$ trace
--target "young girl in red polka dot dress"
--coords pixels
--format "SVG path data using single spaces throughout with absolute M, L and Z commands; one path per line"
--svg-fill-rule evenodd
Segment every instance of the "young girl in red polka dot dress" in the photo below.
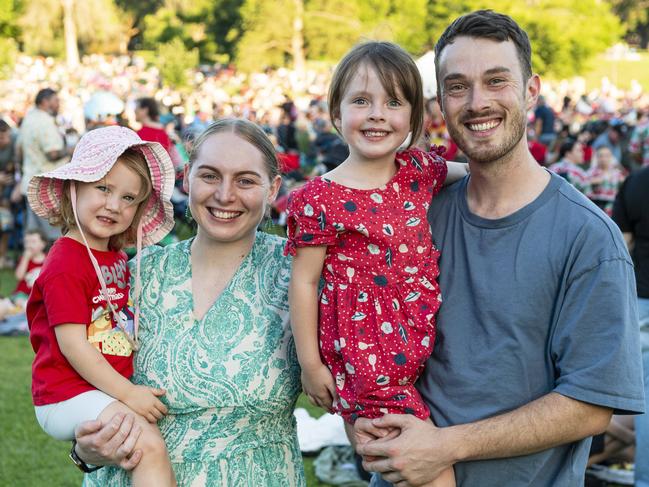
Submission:
M 424 106 L 420 75 L 410 56 L 398 46 L 383 42 L 368 42 L 354 47 L 341 61 L 333 77 L 329 93 L 330 116 L 336 128 L 349 145 L 350 157 L 332 171 L 311 181 L 291 195 L 288 211 L 288 240 L 286 252 L 294 255 L 290 292 L 291 321 L 302 372 L 303 390 L 314 404 L 340 414 L 350 424 L 358 417 L 376 418 L 386 413 L 408 413 L 427 420 L 429 411 L 413 385 L 432 351 L 435 337 L 435 314 L 441 302 L 441 295 L 437 284 L 439 251 L 433 246 L 427 215 L 430 200 L 446 182 L 466 175 L 465 165 L 444 161 L 438 151 L 426 152 L 412 148 L 422 131 Z M 399 150 L 410 134 L 410 142 L 407 150 Z M 321 276 L 325 284 L 318 297 Z

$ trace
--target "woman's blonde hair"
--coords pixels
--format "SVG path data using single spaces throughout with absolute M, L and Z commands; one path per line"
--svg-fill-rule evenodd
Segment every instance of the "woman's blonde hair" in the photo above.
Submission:
M 196 139 L 190 154 L 189 162 L 190 166 L 196 159 L 204 142 L 215 134 L 228 132 L 234 134 L 248 142 L 261 152 L 270 181 L 273 181 L 280 173 L 279 164 L 275 148 L 268 137 L 261 128 L 252 122 L 245 119 L 228 118 L 224 118 L 210 124 Z
M 129 148 L 117 158 L 117 162 L 122 162 L 126 167 L 134 172 L 140 177 L 141 187 L 136 199 L 133 203 L 138 205 L 135 215 L 131 224 L 125 231 L 120 234 L 110 237 L 108 247 L 112 250 L 119 250 L 128 242 L 136 242 L 137 228 L 146 208 L 149 197 L 152 192 L 152 186 L 150 174 L 146 160 L 142 152 L 135 148 Z M 70 229 L 76 227 L 76 223 L 72 206 L 70 192 L 70 185 L 73 181 L 66 180 L 63 185 L 60 208 L 49 217 L 50 224 L 61 227 L 62 234 L 64 235 L 68 233 Z

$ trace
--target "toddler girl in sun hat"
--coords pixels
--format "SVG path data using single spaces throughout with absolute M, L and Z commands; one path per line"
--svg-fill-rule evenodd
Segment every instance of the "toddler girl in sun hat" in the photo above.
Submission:
M 132 473 L 133 485 L 176 485 L 164 442 L 155 423 L 168 411 L 159 398 L 166 393 L 163 389 L 132 384 L 129 379 L 133 371 L 133 353 L 137 348 L 139 280 L 139 257 L 142 246 L 155 244 L 173 228 L 173 209 L 170 201 L 174 179 L 173 164 L 161 144 L 144 142 L 129 128 L 111 126 L 90 131 L 80 139 L 69 164 L 31 179 L 28 190 L 28 201 L 36 214 L 61 227 L 63 236 L 54 243 L 35 282 L 27 306 L 31 343 L 36 355 L 32 367 L 32 392 L 38 422 L 48 434 L 58 439 L 73 439 L 76 424 L 89 420 L 108 420 L 117 412 L 134 413 L 143 430 L 136 447 L 143 449 L 143 458 Z M 129 297 L 129 272 L 126 255 L 121 249 L 129 245 L 137 246 L 134 312 Z M 86 472 L 90 469 L 82 462 L 75 462 Z

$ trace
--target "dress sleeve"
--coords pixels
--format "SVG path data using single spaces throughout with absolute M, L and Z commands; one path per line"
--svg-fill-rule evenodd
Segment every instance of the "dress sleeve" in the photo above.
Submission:
M 446 161 L 442 155 L 445 151 L 445 147 L 441 146 L 432 145 L 428 153 L 419 149 L 408 149 L 397 154 L 397 157 L 405 161 L 420 175 L 418 179 L 425 179 L 432 189 L 432 196 L 436 195 L 442 188 L 447 176 L 448 169 Z
M 317 200 L 316 194 L 311 185 L 308 184 L 290 194 L 287 210 L 287 236 L 288 240 L 284 250 L 284 255 L 295 255 L 297 247 L 312 246 L 326 246 L 335 244 L 337 237 L 337 231 L 327 216 L 326 206 Z

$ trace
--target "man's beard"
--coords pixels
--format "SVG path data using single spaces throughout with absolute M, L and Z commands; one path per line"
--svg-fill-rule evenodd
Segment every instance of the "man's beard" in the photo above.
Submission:
M 458 130 L 454 124 L 447 124 L 447 128 L 452 139 L 464 153 L 470 161 L 482 164 L 485 164 L 500 160 L 507 156 L 526 134 L 526 125 L 523 112 L 517 110 L 516 112 L 510 113 L 509 126 L 504 128 L 505 132 L 497 145 L 491 145 L 470 144 L 466 143 L 465 135 L 469 129 L 464 125 L 467 120 L 483 117 L 488 117 L 490 113 L 482 114 L 473 114 L 461 118 L 459 123 L 461 127 Z M 506 120 L 502 119 L 500 129 Z

